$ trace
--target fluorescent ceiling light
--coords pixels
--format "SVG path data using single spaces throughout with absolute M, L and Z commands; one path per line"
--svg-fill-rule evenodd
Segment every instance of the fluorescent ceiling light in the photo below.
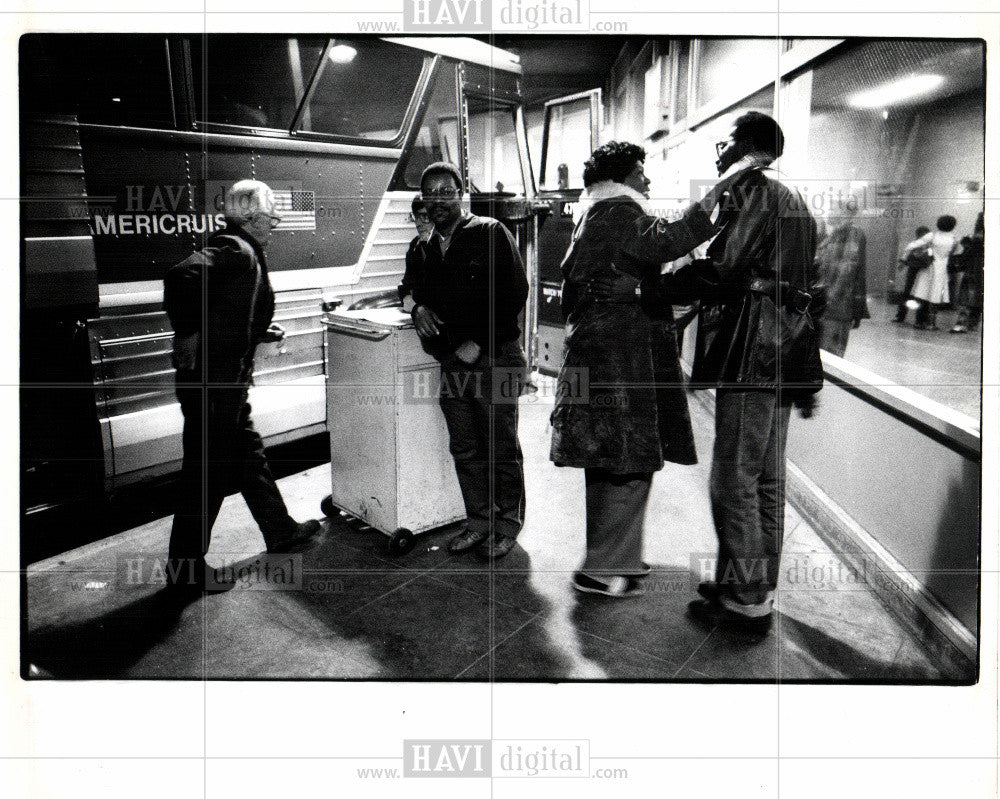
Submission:
M 330 49 L 329 58 L 335 63 L 349 63 L 353 61 L 357 54 L 357 50 L 355 48 L 345 44 L 337 44 Z
M 875 108 L 888 106 L 929 92 L 941 85 L 944 81 L 944 77 L 940 75 L 918 75 L 905 78 L 877 88 L 859 93 L 850 98 L 849 104 L 858 108 Z

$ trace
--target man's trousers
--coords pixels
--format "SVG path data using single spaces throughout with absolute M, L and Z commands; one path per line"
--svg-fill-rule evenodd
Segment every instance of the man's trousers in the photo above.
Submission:
M 469 529 L 491 533 L 496 537 L 516 537 L 523 526 L 525 507 L 525 494 L 522 453 L 517 436 L 518 399 L 524 379 L 525 361 L 517 341 L 497 345 L 498 356 L 491 360 L 484 354 L 471 366 L 452 356 L 442 362 L 440 404 L 449 434 L 450 448 L 465 506 Z
M 769 610 L 778 578 L 784 527 L 785 479 L 785 445 L 792 400 L 774 390 L 736 390 L 720 387 L 716 396 L 716 428 L 710 483 L 712 511 L 719 544 L 716 580 L 723 594 L 740 605 L 755 606 L 757 611 Z
M 184 457 L 179 488 L 179 496 L 172 528 L 168 557 L 175 564 L 201 559 L 209 549 L 212 529 L 226 495 L 237 492 L 242 494 L 267 543 L 273 543 L 291 534 L 297 526 L 289 514 L 268 466 L 262 441 L 251 420 L 247 385 L 210 386 L 177 381 L 177 393 L 184 417 L 183 440 Z

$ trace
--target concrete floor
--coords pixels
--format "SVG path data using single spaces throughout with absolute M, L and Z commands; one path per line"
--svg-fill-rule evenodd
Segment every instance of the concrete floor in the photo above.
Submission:
M 863 321 L 858 329 L 851 331 L 845 358 L 895 383 L 969 416 L 978 424 L 980 416 L 982 373 L 982 328 L 965 334 L 949 334 L 958 313 L 952 309 L 939 311 L 937 318 L 938 331 L 917 330 L 913 325 L 915 312 L 909 311 L 906 324 L 891 323 L 898 307 L 888 305 L 885 301 L 869 297 L 871 319 Z
M 169 532 L 169 517 L 30 567 L 27 578 L 27 630 L 23 650 L 32 675 L 66 678 L 289 678 L 433 680 L 851 680 L 928 681 L 962 677 L 944 673 L 867 588 L 838 572 L 839 561 L 806 523 L 789 507 L 777 622 L 769 635 L 757 643 L 721 630 L 705 630 L 684 616 L 686 605 L 694 596 L 700 557 L 715 557 L 715 544 L 706 491 L 712 420 L 696 401 L 691 406 L 701 463 L 695 467 L 668 466 L 656 476 L 647 516 L 646 560 L 655 565 L 644 596 L 618 600 L 582 595 L 570 589 L 570 577 L 583 555 L 583 473 L 555 467 L 548 461 L 550 403 L 525 397 L 520 426 L 528 489 L 526 524 L 516 550 L 492 567 L 470 555 L 447 555 L 448 530 L 418 537 L 414 551 L 396 560 L 385 555 L 386 537 L 347 519 L 329 520 L 316 544 L 302 553 L 303 579 L 299 590 L 277 590 L 257 584 L 193 602 L 179 614 L 170 611 L 156 586 L 124 584 L 115 566 L 136 552 L 163 558 Z M 226 501 L 214 532 L 210 562 L 255 562 L 264 545 L 240 497 Z M 317 467 L 280 481 L 291 512 L 299 519 L 318 516 L 318 501 L 329 491 L 329 468 Z

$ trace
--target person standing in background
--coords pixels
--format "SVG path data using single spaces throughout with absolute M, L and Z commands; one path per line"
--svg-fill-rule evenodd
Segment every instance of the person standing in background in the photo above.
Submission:
M 900 291 L 897 283 L 898 300 L 897 312 L 892 321 L 898 324 L 904 323 L 908 312 L 908 303 L 913 302 L 910 295 L 917 276 L 922 268 L 928 267 L 933 258 L 921 259 L 916 253 L 920 252 L 915 248 L 911 250 L 909 243 L 903 251 L 909 253 L 908 257 L 899 259 L 900 268 L 905 269 L 904 285 Z M 914 244 L 931 231 L 929 227 L 921 226 L 916 229 L 912 243 Z
M 842 357 L 846 351 L 850 330 L 859 328 L 861 320 L 871 318 L 867 305 L 866 260 L 867 239 L 865 233 L 853 223 L 858 210 L 857 199 L 851 197 L 842 211 L 843 219 L 817 248 L 816 261 L 819 281 L 826 291 L 827 308 L 817 322 L 821 348 Z
M 413 307 L 412 292 L 414 286 L 422 282 L 424 263 L 426 256 L 425 244 L 430 240 L 434 227 L 428 215 L 425 204 L 418 193 L 412 200 L 409 220 L 415 225 L 417 234 L 410 242 L 405 258 L 405 266 L 404 275 L 398 290 L 403 307 L 406 312 L 411 312 Z
M 959 311 L 956 322 L 949 332 L 957 334 L 965 333 L 977 329 L 982 315 L 984 288 L 984 213 L 980 212 L 977 217 L 972 236 L 963 238 L 963 250 L 961 254 L 961 280 L 957 300 Z
M 937 230 L 930 233 L 908 245 L 903 254 L 904 260 L 913 252 L 927 247 L 933 254 L 933 260 L 930 266 L 920 271 L 915 280 L 911 296 L 920 303 L 916 316 L 915 327 L 922 330 L 938 330 L 936 323 L 937 307 L 949 302 L 948 283 L 948 261 L 958 245 L 952 232 L 958 222 L 952 215 L 942 215 L 936 221 Z

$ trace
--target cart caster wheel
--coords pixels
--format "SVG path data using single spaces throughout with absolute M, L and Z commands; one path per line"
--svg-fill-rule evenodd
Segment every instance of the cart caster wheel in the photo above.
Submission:
M 399 556 L 407 553 L 413 548 L 415 539 L 413 533 L 409 530 L 405 528 L 399 528 L 392 533 L 389 539 L 388 546 L 389 554 L 393 556 Z
M 324 516 L 329 517 L 333 517 L 337 515 L 337 511 L 332 502 L 332 495 L 328 495 L 322 499 L 320 503 L 320 509 Z

